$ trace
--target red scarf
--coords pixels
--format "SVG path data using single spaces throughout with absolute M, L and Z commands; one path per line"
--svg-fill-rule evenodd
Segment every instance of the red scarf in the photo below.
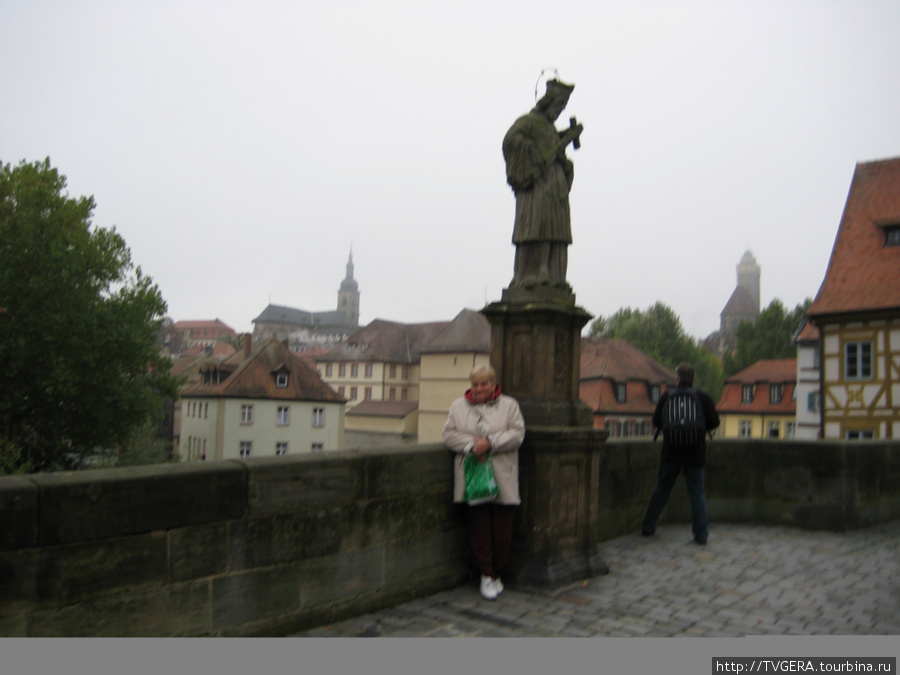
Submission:
M 488 404 L 494 401 L 499 398 L 501 394 L 501 390 L 500 385 L 496 385 L 495 389 L 489 398 L 481 404 Z M 479 405 L 472 397 L 471 389 L 467 389 L 465 393 L 465 398 L 467 402 L 473 405 Z

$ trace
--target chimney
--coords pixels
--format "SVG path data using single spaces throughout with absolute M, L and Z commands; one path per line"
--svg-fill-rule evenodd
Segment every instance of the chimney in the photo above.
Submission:
M 248 333 L 243 335 L 243 343 L 244 359 L 249 358 L 251 351 L 252 337 L 250 333 Z

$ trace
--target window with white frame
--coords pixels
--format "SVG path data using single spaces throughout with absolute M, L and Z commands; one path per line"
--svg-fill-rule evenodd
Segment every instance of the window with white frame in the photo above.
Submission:
M 395 379 L 397 375 L 397 368 L 396 364 L 391 364 L 390 369 L 390 377 L 391 379 Z
M 285 426 L 289 425 L 289 406 L 279 406 L 277 409 L 276 426 Z
M 339 395 L 340 396 L 344 397 L 345 395 L 345 386 L 342 385 L 338 387 L 338 391 L 337 392 Z
M 328 377 L 332 376 L 333 370 L 333 366 L 330 362 L 325 365 L 325 376 Z
M 392 401 L 396 400 L 396 388 L 392 386 L 389 390 L 389 400 Z
M 364 400 L 372 400 L 373 394 L 373 392 L 372 387 L 366 387 L 364 391 Z
M 771 384 L 770 387 L 770 404 L 778 404 L 782 402 L 783 394 L 783 385 L 779 384 Z
M 350 400 L 356 400 L 358 397 L 358 388 L 354 386 L 350 388 Z
M 744 438 L 750 438 L 752 435 L 752 420 L 739 420 L 739 437 Z
M 279 442 L 276 442 L 276 446 L 275 451 L 276 456 L 282 456 L 288 454 L 288 443 L 283 441 Z
M 785 439 L 794 439 L 796 434 L 796 423 L 792 421 L 788 421 L 785 425 Z
M 358 377 L 358 364 L 356 363 L 352 363 L 351 366 L 351 377 Z
M 875 434 L 873 430 L 847 430 L 844 437 L 848 440 L 872 440 L 875 438 Z
M 622 383 L 617 383 L 614 385 L 615 391 L 615 395 L 617 403 L 622 403 L 626 402 L 626 390 L 627 392 L 626 384 Z
M 325 408 L 314 408 L 312 412 L 312 425 L 317 428 L 324 427 L 325 423 Z
M 373 365 L 370 363 L 366 363 L 364 373 L 365 371 L 365 377 L 370 379 L 373 375 Z
M 857 342 L 846 342 L 844 351 L 845 379 L 854 380 L 865 380 L 872 379 L 872 341 L 861 341 Z
M 315 442 L 311 444 L 311 451 L 314 452 L 320 452 L 324 451 L 324 444 L 320 442 Z
M 288 373 L 277 373 L 275 378 L 276 382 L 276 388 L 287 388 L 289 379 Z
M 780 422 L 776 421 L 770 421 L 768 424 L 768 438 L 776 439 L 780 437 Z
M 404 364 L 401 368 L 401 376 L 404 380 L 408 378 L 408 366 Z
M 752 403 L 754 395 L 754 385 L 750 384 L 746 384 L 742 386 L 742 397 L 741 402 L 745 404 Z
M 241 404 L 241 424 L 248 425 L 253 423 L 253 404 Z
M 346 364 L 344 363 L 340 363 L 338 369 L 338 373 L 340 377 L 342 377 L 346 376 Z
M 239 456 L 243 459 L 247 459 L 251 457 L 252 451 L 252 441 L 240 441 L 239 450 Z
M 653 385 L 650 389 L 650 398 L 652 403 L 655 403 L 659 401 L 660 393 L 661 388 L 660 385 Z

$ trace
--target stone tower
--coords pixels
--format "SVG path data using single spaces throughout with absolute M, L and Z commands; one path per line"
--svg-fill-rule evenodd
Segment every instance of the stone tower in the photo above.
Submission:
M 737 266 L 737 285 L 747 290 L 751 297 L 754 301 L 758 312 L 760 308 L 760 268 L 755 259 L 751 251 L 747 250 L 741 259 Z
M 360 295 L 358 284 L 353 276 L 354 272 L 354 268 L 351 249 L 346 267 L 346 275 L 340 285 L 337 310 L 347 316 L 355 327 L 359 325 L 359 311 Z

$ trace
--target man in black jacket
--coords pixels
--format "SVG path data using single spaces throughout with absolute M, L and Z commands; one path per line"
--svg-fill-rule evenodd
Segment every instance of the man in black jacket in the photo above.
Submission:
M 690 501 L 692 516 L 692 530 L 695 544 L 706 544 L 708 536 L 708 516 L 704 488 L 706 456 L 705 435 L 719 426 L 719 418 L 711 397 L 703 391 L 693 389 L 694 371 L 690 364 L 682 363 L 676 367 L 676 389 L 664 391 L 657 404 L 652 420 L 655 428 L 664 432 L 657 486 L 652 494 L 641 532 L 645 536 L 653 535 L 659 517 L 668 500 L 678 474 L 683 470 Z M 702 409 L 704 430 L 698 434 L 699 439 L 688 445 L 679 444 L 665 429 L 664 411 L 669 397 L 674 395 L 679 389 L 695 393 Z

